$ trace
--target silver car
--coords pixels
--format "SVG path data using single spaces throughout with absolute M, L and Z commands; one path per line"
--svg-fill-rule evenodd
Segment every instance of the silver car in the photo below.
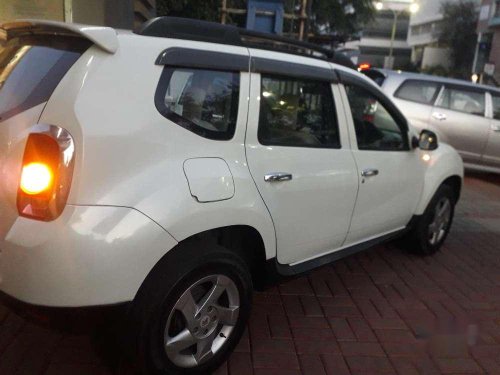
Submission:
M 470 82 L 427 75 L 379 69 L 372 69 L 363 72 L 377 82 L 392 99 L 409 120 L 413 126 L 419 129 L 429 129 L 435 132 L 441 140 L 455 147 L 462 157 L 467 168 L 500 173 L 500 90 L 489 86 L 479 85 Z

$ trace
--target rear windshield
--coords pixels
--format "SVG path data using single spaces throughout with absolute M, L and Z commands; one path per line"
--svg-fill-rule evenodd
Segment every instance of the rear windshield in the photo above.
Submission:
M 76 61 L 91 44 L 89 41 L 74 37 L 42 36 L 32 36 L 10 39 L 4 44 L 0 46 L 0 121 L 4 120 L 28 109 L 47 101 L 64 75 Z

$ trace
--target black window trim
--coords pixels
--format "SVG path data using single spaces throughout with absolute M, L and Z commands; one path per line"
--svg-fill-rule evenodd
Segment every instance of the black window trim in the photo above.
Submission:
M 495 118 L 495 114 L 494 99 L 495 97 L 499 99 L 500 101 L 500 92 L 496 91 L 488 90 L 489 95 L 490 93 L 491 99 L 491 112 L 492 110 L 491 117 L 492 115 L 491 120 L 498 121 L 500 121 L 500 118 Z
M 230 53 L 209 51 L 189 48 L 177 47 L 171 47 L 164 50 L 157 58 L 155 64 L 158 65 L 165 65 L 177 67 L 195 68 L 211 70 L 228 71 L 244 71 L 248 72 L 250 64 L 250 56 Z
M 384 95 L 378 88 L 353 74 L 338 70 L 337 73 L 339 75 L 340 81 L 343 85 L 351 85 L 360 87 L 364 89 L 374 96 L 384 107 L 394 119 L 399 128 L 401 129 L 404 143 L 404 148 L 400 150 L 390 148 L 386 149 L 381 148 L 375 149 L 363 149 L 357 148 L 361 151 L 375 151 L 406 152 L 411 151 L 409 140 L 409 128 L 408 121 L 402 113 L 389 98 Z
M 203 138 L 215 141 L 229 141 L 233 139 L 236 133 L 237 121 L 239 114 L 239 99 L 241 94 L 240 89 L 240 72 L 234 70 L 216 69 L 211 69 L 204 67 L 182 66 L 177 66 L 165 65 L 162 72 L 156 89 L 154 98 L 155 106 L 160 114 L 167 119 L 173 122 L 177 125 Z M 175 113 L 169 110 L 165 104 L 165 94 L 168 88 L 172 76 L 176 69 L 186 69 L 201 70 L 216 71 L 226 73 L 233 73 L 238 80 L 238 94 L 232 93 L 237 96 L 232 98 L 236 103 L 235 116 L 235 120 L 230 129 L 225 132 L 219 132 L 203 128 Z
M 444 95 L 444 91 L 448 88 L 459 91 L 466 91 L 483 94 L 484 100 L 484 108 L 483 115 L 474 114 L 469 112 L 453 109 L 445 107 L 438 105 L 438 99 L 442 96 L 436 98 L 435 102 L 434 107 L 464 114 L 483 118 L 487 118 L 487 106 L 486 93 L 489 90 L 478 87 L 473 87 L 465 85 L 456 84 L 448 83 L 444 83 L 441 90 Z
M 251 57 L 251 73 L 272 74 L 288 77 L 308 79 L 319 81 L 325 81 L 331 83 L 337 83 L 338 79 L 334 70 L 330 68 L 326 68 L 303 64 L 295 63 L 272 59 L 256 57 Z
M 422 79 L 409 78 L 411 79 L 406 79 L 399 85 L 397 89 L 394 93 L 394 97 L 396 98 L 414 103 L 425 105 L 434 106 L 444 84 L 442 82 Z M 420 102 L 415 100 L 413 100 L 406 98 L 400 97 L 399 94 L 405 84 L 410 83 L 408 82 L 428 83 L 437 85 L 437 89 L 433 97 L 428 103 L 424 102 Z
M 331 86 L 333 82 L 324 80 L 316 79 L 309 79 L 309 81 L 313 81 L 321 83 L 326 83 L 329 87 L 332 103 L 333 103 L 335 120 L 337 125 L 338 131 L 338 146 L 311 145 L 295 144 L 284 143 L 274 142 L 269 142 L 263 141 L 259 133 L 260 125 L 260 113 L 261 107 L 259 104 L 259 115 L 257 131 L 257 138 L 260 145 L 267 146 L 279 147 L 300 148 L 319 149 L 330 150 L 338 150 L 342 149 L 342 143 L 340 131 L 340 126 L 338 118 L 338 108 L 337 108 L 332 88 Z M 262 93 L 262 77 L 270 77 L 279 79 L 294 80 L 301 80 L 308 79 L 301 76 L 295 76 L 282 73 L 261 73 L 260 75 L 261 85 L 260 90 Z

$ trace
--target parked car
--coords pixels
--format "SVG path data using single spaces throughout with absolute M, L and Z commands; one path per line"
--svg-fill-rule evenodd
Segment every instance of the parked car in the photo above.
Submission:
M 500 173 L 500 90 L 490 86 L 480 85 L 465 81 L 420 74 L 380 69 L 370 69 L 364 73 L 375 80 L 396 104 L 405 115 L 413 126 L 419 129 L 429 129 L 435 132 L 440 140 L 453 146 L 459 152 L 468 168 Z
M 398 109 L 371 80 L 353 70 L 330 62 L 331 53 L 315 46 L 217 24 L 171 18 L 159 18 L 145 24 L 137 33 L 108 28 L 44 21 L 26 21 L 3 24 L 1 34 L 7 39 L 0 55 L 0 290 L 6 295 L 29 305 L 72 308 L 126 304 L 137 366 L 146 373 L 207 373 L 222 364 L 242 336 L 249 315 L 253 289 L 277 277 L 296 275 L 404 234 L 407 247 L 425 255 L 439 250 L 449 231 L 462 185 L 463 165 L 458 154 L 429 131 L 414 132 Z

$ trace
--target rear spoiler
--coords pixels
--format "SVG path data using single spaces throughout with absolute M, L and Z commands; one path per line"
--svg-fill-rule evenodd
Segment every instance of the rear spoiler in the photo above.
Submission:
M 2 24 L 0 27 L 0 39 L 9 39 L 17 36 L 37 34 L 70 35 L 77 35 L 86 38 L 108 53 L 114 54 L 118 48 L 118 40 L 116 32 L 113 28 L 108 27 L 84 25 L 80 24 L 41 20 L 36 20 L 26 19 Z

